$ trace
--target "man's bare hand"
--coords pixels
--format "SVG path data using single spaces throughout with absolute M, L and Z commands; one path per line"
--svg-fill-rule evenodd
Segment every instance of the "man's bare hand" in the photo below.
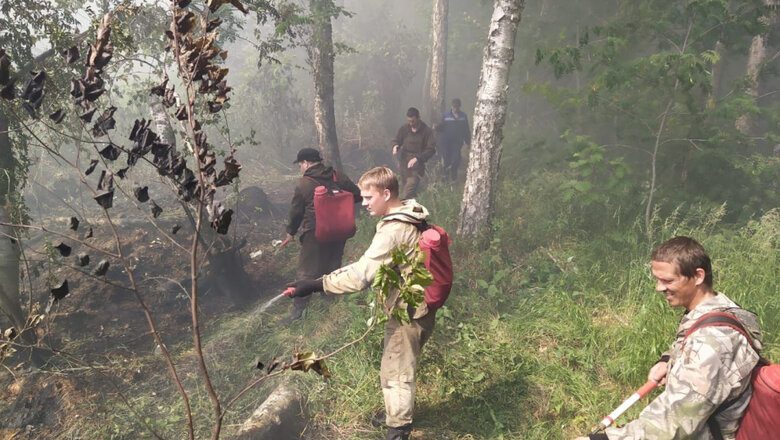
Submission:
M 393 153 L 391 154 L 396 155 L 400 147 L 398 146 L 400 145 L 395 145 L 394 144 L 392 152 L 393 150 Z
M 662 386 L 666 384 L 666 378 L 668 362 L 657 362 L 651 369 L 648 375 L 648 379 L 658 382 Z
M 418 161 L 417 158 L 413 158 L 411 159 L 410 159 L 406 167 L 410 169 L 416 165 Z

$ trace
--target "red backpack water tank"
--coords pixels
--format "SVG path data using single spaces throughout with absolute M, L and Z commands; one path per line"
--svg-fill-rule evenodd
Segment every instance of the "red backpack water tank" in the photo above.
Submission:
M 344 241 L 355 235 L 356 230 L 353 193 L 339 189 L 329 189 L 322 185 L 315 187 L 313 200 L 315 217 L 315 239 L 321 243 L 327 243 Z M 334 182 L 336 177 L 334 172 Z
M 426 253 L 425 267 L 430 271 L 433 277 L 433 284 L 425 288 L 425 301 L 428 307 L 434 310 L 440 308 L 444 303 L 448 297 L 452 287 L 453 279 L 453 270 L 452 263 L 449 251 L 449 247 L 451 240 L 444 229 L 436 225 L 428 225 L 428 229 L 425 229 L 422 233 L 419 242 L 421 250 Z

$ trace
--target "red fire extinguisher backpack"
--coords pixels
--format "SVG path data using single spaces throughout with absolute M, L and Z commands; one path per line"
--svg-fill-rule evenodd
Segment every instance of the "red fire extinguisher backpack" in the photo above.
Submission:
M 751 382 L 753 390 L 751 400 L 738 428 L 736 440 L 780 440 L 780 364 L 774 364 L 761 356 L 752 374 Z M 731 328 L 741 333 L 755 350 L 753 340 L 740 321 L 732 314 L 725 312 L 713 312 L 702 315 L 686 333 L 686 337 L 700 328 L 712 326 L 725 326 Z
M 332 182 L 322 182 L 309 176 L 305 176 L 320 185 L 315 187 L 313 200 L 315 219 L 315 239 L 320 243 L 329 243 L 343 241 L 354 236 L 356 232 L 354 201 L 353 194 L 340 188 L 336 182 L 338 178 L 334 169 Z
M 421 233 L 418 242 L 422 251 L 426 253 L 425 267 L 433 275 L 433 284 L 424 288 L 424 299 L 429 309 L 435 310 L 440 308 L 448 298 L 453 284 L 453 268 L 449 248 L 452 241 L 447 232 L 442 227 L 428 223 L 424 221 L 420 222 L 405 213 L 392 213 L 393 220 L 404 222 L 414 225 Z M 398 216 L 408 217 L 410 221 L 399 219 Z

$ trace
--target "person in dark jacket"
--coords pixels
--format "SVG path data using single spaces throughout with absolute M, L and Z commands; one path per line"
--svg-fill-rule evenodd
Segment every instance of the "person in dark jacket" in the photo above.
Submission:
M 444 113 L 442 119 L 436 128 L 439 133 L 439 149 L 441 153 L 443 161 L 445 176 L 451 181 L 455 181 L 461 161 L 461 149 L 464 144 L 470 145 L 471 139 L 471 132 L 466 114 L 460 110 L 461 104 L 461 100 L 456 98 L 451 101 L 451 108 Z
M 298 165 L 303 175 L 298 181 L 293 196 L 286 229 L 287 233 L 287 239 L 291 241 L 298 232 L 301 245 L 299 257 L 298 274 L 299 279 L 315 279 L 340 267 L 341 265 L 345 241 L 339 241 L 331 243 L 319 243 L 315 238 L 315 233 L 314 191 L 316 187 L 322 185 L 330 187 L 332 181 L 342 190 L 352 193 L 356 203 L 361 201 L 360 190 L 347 176 L 337 172 L 332 168 L 324 165 L 318 150 L 311 148 L 303 148 L 298 153 L 294 163 Z M 311 297 L 295 298 L 292 312 L 289 319 L 291 322 L 300 318 Z
M 393 145 L 393 155 L 398 156 L 400 173 L 402 180 L 402 190 L 400 196 L 401 200 L 410 199 L 415 197 L 421 179 L 425 172 L 425 163 L 436 153 L 436 145 L 435 136 L 432 129 L 421 120 L 418 108 L 410 107 L 406 113 L 407 123 L 400 128 L 392 141 Z

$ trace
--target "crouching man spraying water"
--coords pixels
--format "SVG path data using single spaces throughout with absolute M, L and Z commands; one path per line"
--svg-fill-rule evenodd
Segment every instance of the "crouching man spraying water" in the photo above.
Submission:
M 656 281 L 656 291 L 663 293 L 671 307 L 684 307 L 685 311 L 680 321 L 676 337 L 671 347 L 651 369 L 647 378 L 666 386 L 665 390 L 644 409 L 637 419 L 621 427 L 611 428 L 576 440 L 616 440 L 664 439 L 733 440 L 751 397 L 751 373 L 759 360 L 756 350 L 762 348 L 755 314 L 743 309 L 723 294 L 713 290 L 711 262 L 703 247 L 693 239 L 686 237 L 676 237 L 657 246 L 651 253 L 652 274 Z M 715 312 L 724 312 L 736 318 L 747 333 L 755 346 L 734 326 L 718 324 L 713 320 Z M 612 424 L 607 418 L 603 425 Z
M 412 200 L 399 200 L 399 183 L 389 168 L 377 167 L 365 173 L 358 182 L 363 204 L 371 216 L 380 217 L 375 234 L 369 247 L 358 261 L 344 267 L 315 280 L 300 280 L 291 284 L 291 297 L 303 297 L 322 290 L 329 294 L 344 294 L 358 292 L 370 286 L 381 265 L 392 265 L 392 250 L 402 245 L 413 250 L 421 235 L 414 223 L 422 223 L 428 215 L 426 208 Z M 381 385 L 385 401 L 387 440 L 408 440 L 411 430 L 415 390 L 415 377 L 422 348 L 432 333 L 435 321 L 435 310 L 428 307 L 424 301 L 416 308 L 411 308 L 397 295 L 390 294 L 387 300 L 395 302 L 394 306 L 401 310 L 408 310 L 410 319 L 409 324 L 402 324 L 391 318 L 386 322 L 383 354 L 380 369 Z

